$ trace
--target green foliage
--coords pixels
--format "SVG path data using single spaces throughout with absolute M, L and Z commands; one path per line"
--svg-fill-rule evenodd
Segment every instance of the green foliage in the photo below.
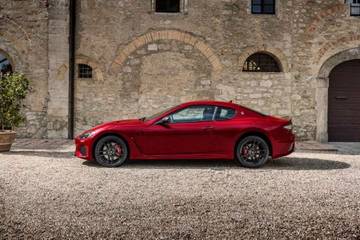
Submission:
M 29 90 L 29 82 L 27 78 L 23 74 L 17 73 L 2 75 L 0 75 L 0 124 L 1 130 L 8 129 L 12 129 L 19 126 L 25 119 L 21 112 L 22 102 L 25 98 Z

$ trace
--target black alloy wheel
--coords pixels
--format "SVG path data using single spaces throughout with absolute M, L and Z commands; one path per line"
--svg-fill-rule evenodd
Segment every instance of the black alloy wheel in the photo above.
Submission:
M 269 147 L 265 140 L 260 137 L 256 136 L 248 136 L 241 140 L 238 144 L 236 148 L 236 157 L 240 164 L 245 167 L 252 168 L 258 168 L 262 166 L 266 163 L 269 158 L 270 152 Z
M 103 166 L 108 167 L 117 167 L 121 165 L 127 160 L 128 156 L 128 148 L 125 142 L 120 138 L 116 136 L 105 136 L 98 141 L 95 146 L 94 154 L 96 162 Z

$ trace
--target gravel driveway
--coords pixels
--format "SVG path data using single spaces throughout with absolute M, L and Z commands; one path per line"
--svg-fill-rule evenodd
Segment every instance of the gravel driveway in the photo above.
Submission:
M 293 238 L 318 239 L 360 239 L 360 156 L 331 153 L 295 153 L 288 157 L 270 162 L 265 168 L 254 170 L 238 167 L 234 162 L 214 161 L 144 161 L 130 162 L 123 167 L 114 169 L 102 168 L 95 164 L 76 159 L 66 153 L 55 154 L 18 152 L 14 153 L 0 154 L 0 239 L 16 239 L 20 238 L 35 239 L 101 238 L 130 239 L 285 239 Z

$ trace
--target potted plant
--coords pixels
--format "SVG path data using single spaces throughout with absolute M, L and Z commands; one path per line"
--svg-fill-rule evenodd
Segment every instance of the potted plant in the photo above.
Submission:
M 20 125 L 25 119 L 21 111 L 22 103 L 26 96 L 29 90 L 29 82 L 27 78 L 22 74 L 18 73 L 12 73 L 10 74 L 0 75 L 0 152 L 10 151 L 11 146 L 15 139 L 16 133 L 14 129 Z

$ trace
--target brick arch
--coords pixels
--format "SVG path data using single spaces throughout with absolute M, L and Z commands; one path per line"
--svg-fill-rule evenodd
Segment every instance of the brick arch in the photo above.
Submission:
M 322 65 L 318 73 L 316 85 L 316 105 L 317 119 L 316 140 L 323 142 L 327 142 L 328 140 L 328 97 L 329 77 L 332 70 L 338 65 L 344 62 L 357 59 L 360 59 L 360 47 L 356 48 L 353 48 L 342 51 L 335 54 L 327 59 Z
M 311 21 L 306 27 L 305 33 L 310 34 L 314 34 L 319 27 L 319 26 L 324 24 L 326 23 L 326 19 L 345 13 L 347 11 L 348 5 L 343 3 L 337 3 L 335 4 L 330 6 L 323 9 L 312 18 Z
M 111 66 L 112 71 L 116 71 L 121 66 L 134 51 L 142 47 L 147 44 L 161 40 L 176 40 L 190 45 L 201 52 L 205 56 L 212 66 L 213 72 L 217 73 L 221 71 L 223 67 L 220 60 L 212 48 L 202 40 L 196 37 L 189 33 L 184 32 L 175 30 L 163 30 L 159 31 L 153 31 L 145 34 L 136 38 L 124 47 L 120 53 L 116 57 L 114 61 Z
M 25 63 L 18 52 L 12 45 L 11 43 L 4 39 L 0 37 L 0 52 L 4 54 L 10 62 L 12 66 L 13 70 L 13 71 L 25 73 L 26 72 L 26 68 Z
M 2 34 L 4 36 L 6 36 L 6 39 L 15 44 L 17 42 L 21 39 L 25 40 L 31 47 L 32 43 L 32 42 L 28 32 L 23 28 L 21 24 L 20 24 L 16 21 L 10 17 L 6 16 L 0 16 L 0 21 L 4 21 L 4 24 L 8 24 L 11 26 L 6 28 L 6 32 L 5 30 Z M 17 29 L 14 31 L 9 31 L 9 29 Z M 18 47 L 19 49 L 21 48 L 19 47 Z
M 32 43 L 28 32 L 24 29 L 22 25 L 12 18 L 3 14 L 0 18 L 0 23 L 1 21 L 5 24 L 9 25 L 0 35 L 0 48 L 9 58 L 12 65 L 14 71 L 25 73 L 27 72 L 27 55 L 22 53 L 26 52 L 27 48 L 31 48 Z
M 280 49 L 269 47 L 265 45 L 264 45 L 260 47 L 249 47 L 243 50 L 238 60 L 240 66 L 241 68 L 241 72 L 247 58 L 253 54 L 258 53 L 264 53 L 268 54 L 274 58 L 278 63 L 281 70 L 281 72 L 287 72 L 290 70 L 289 69 L 286 56 L 284 54 Z
M 327 42 L 321 46 L 321 47 L 317 54 L 317 58 L 315 60 L 315 64 L 313 65 L 319 65 L 319 63 L 324 62 L 332 56 L 335 55 L 342 50 L 344 51 L 348 49 L 348 46 L 353 46 L 357 44 L 360 40 L 360 34 L 350 33 L 346 35 L 343 35 L 333 41 Z

